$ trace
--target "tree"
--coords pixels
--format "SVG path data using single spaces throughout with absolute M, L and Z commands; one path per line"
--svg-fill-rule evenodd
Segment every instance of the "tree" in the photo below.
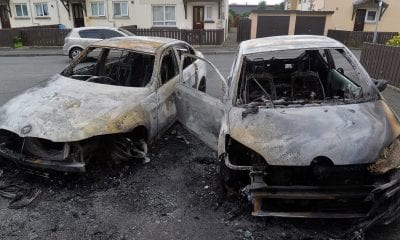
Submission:
M 267 8 L 267 6 L 266 1 L 262 0 L 264 1 L 260 1 L 258 5 L 258 10 L 266 10 Z
M 278 5 L 278 9 L 280 10 L 284 10 L 285 8 L 285 4 L 286 3 L 282 2 Z

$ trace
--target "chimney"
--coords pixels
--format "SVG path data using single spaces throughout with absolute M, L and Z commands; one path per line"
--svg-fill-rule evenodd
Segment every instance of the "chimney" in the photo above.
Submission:
M 288 10 L 297 10 L 298 0 L 290 0 L 290 9 Z

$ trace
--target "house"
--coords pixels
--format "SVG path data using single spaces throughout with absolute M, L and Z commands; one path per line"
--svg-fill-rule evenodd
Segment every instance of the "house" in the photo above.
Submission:
M 382 1 L 382 8 L 379 14 L 379 0 L 285 0 L 285 10 L 319 11 L 333 11 L 335 12 L 332 17 L 332 25 L 330 26 L 332 29 L 352 31 L 374 31 L 375 29 L 377 20 L 379 19 L 379 26 L 378 31 L 387 32 L 400 32 L 400 25 L 398 24 L 400 19 L 400 0 L 386 0 Z
M 287 10 L 291 10 L 310 11 L 321 11 L 325 10 L 325 2 L 330 0 L 285 0 L 284 3 L 284 9 Z
M 378 31 L 385 32 L 400 32 L 400 0 L 386 0 L 382 1 L 382 8 L 380 13 L 379 10 L 379 0 L 355 0 L 351 1 L 347 0 L 326 0 L 326 4 L 325 9 L 335 11 L 333 15 L 333 22 L 332 29 L 354 31 L 374 31 L 376 26 L 376 22 L 379 18 Z
M 227 21 L 229 0 L 130 0 L 128 1 L 122 0 L 14 0 L 0 0 L 0 16 L 1 28 L 12 28 L 47 25 L 61 24 L 67 28 L 87 26 L 121 26 L 136 25 L 140 28 L 152 28 L 159 27 L 164 28 L 169 27 L 183 29 L 227 29 L 228 19 Z

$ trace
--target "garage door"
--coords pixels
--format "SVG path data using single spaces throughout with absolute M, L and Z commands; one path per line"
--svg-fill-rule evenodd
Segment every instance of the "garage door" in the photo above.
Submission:
M 289 21 L 290 17 L 288 16 L 260 16 L 258 17 L 257 30 L 257 38 L 264 37 L 283 35 L 288 35 L 289 27 Z
M 302 16 L 298 16 L 296 19 L 295 32 L 296 35 L 304 34 L 317 35 L 324 35 L 324 31 L 325 27 L 326 17 L 318 17 Z

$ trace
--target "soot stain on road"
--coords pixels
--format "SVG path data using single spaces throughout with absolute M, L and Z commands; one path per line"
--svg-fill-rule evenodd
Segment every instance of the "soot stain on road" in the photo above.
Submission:
M 225 197 L 218 176 L 218 165 L 215 153 L 177 124 L 150 150 L 151 163 L 146 164 L 136 163 L 116 165 L 110 165 L 105 161 L 100 161 L 84 174 L 72 174 L 67 175 L 52 173 L 44 175 L 38 172 L 30 172 L 3 165 L 4 173 L 0 180 L 4 184 L 15 184 L 20 186 L 41 189 L 43 193 L 27 207 L 16 210 L 7 208 L 8 203 L 7 199 L 0 199 L 0 239 L 7 239 L 168 239 L 332 239 L 345 230 L 347 224 L 339 221 L 305 220 L 287 220 L 275 218 L 255 218 L 250 215 L 251 207 L 247 201 L 240 196 L 233 195 Z M 352 235 L 352 237 L 361 239 L 362 235 Z

